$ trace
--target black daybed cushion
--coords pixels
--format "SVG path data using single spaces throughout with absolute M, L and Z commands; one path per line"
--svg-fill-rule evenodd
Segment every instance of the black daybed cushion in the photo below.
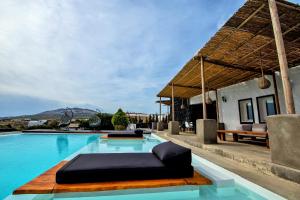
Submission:
M 133 132 L 137 135 L 143 135 L 144 131 L 140 129 L 137 129 Z
M 109 137 L 143 137 L 142 133 L 141 135 L 133 133 L 110 133 L 106 135 Z
M 191 165 L 192 158 L 191 155 L 191 149 L 186 148 L 169 141 L 170 142 L 165 142 L 160 144 L 156 146 L 152 149 L 153 154 L 155 154 L 165 165 L 170 166 L 187 166 Z
M 110 181 L 133 180 L 161 179 L 166 178 L 184 178 L 193 176 L 193 166 L 168 167 L 162 162 L 152 153 L 108 153 L 102 154 L 80 154 L 65 165 L 56 173 L 56 183 L 80 183 L 97 182 Z
M 133 132 L 131 133 L 126 132 L 128 133 L 110 133 L 106 136 L 111 137 L 143 137 L 143 130 L 138 129 Z

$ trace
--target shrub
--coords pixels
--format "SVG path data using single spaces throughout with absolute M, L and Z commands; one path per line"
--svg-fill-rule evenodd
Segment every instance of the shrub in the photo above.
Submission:
M 113 124 L 112 123 L 112 119 L 113 115 L 109 113 L 98 113 L 97 116 L 101 119 L 101 123 L 99 129 L 104 130 L 113 130 L 114 128 Z
M 113 116 L 111 120 L 111 121 L 113 125 L 116 130 L 122 130 L 126 129 L 126 128 L 129 123 L 128 117 L 126 115 L 122 110 L 123 109 L 118 109 L 118 110 Z
M 90 128 L 89 126 L 89 122 L 90 121 L 86 120 L 81 119 L 83 120 L 78 120 L 79 122 L 79 126 L 80 128 L 89 129 Z
M 57 129 L 59 124 L 60 123 L 56 120 L 51 120 L 50 122 L 49 120 L 47 124 L 50 129 Z

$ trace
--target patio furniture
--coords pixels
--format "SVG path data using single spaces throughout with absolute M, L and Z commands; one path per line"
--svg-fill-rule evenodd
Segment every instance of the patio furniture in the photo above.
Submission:
M 171 142 L 164 142 L 154 147 L 151 153 L 111 153 L 89 154 L 82 154 L 78 155 L 56 172 L 56 182 L 60 184 L 65 183 L 81 183 L 98 182 L 113 181 L 136 180 L 165 179 L 182 178 L 193 177 L 194 171 L 191 162 L 191 150 L 187 148 L 178 145 Z
M 143 139 L 143 135 L 144 131 L 142 130 L 138 129 L 131 132 L 123 132 L 125 133 L 119 132 L 113 133 L 109 133 L 106 135 L 100 137 L 103 139 Z
M 190 132 L 193 131 L 193 123 L 191 122 L 187 122 L 186 120 L 185 125 L 185 127 L 189 133 Z
M 221 140 L 226 141 L 226 134 L 232 134 L 234 142 L 238 142 L 239 138 L 242 137 L 251 137 L 252 139 L 256 139 L 256 137 L 263 138 L 266 140 L 266 144 L 269 149 L 269 141 L 267 129 L 266 124 L 245 124 L 243 125 L 239 126 L 237 130 L 218 130 L 218 135 Z

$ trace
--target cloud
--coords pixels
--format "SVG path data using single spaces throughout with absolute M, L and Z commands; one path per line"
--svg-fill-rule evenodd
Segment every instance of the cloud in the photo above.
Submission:
M 120 107 L 130 111 L 156 112 L 155 96 L 161 89 L 201 45 L 205 43 L 217 27 L 217 21 L 224 18 L 213 13 L 215 9 L 220 11 L 225 1 L 216 7 L 216 3 L 192 0 L 187 2 L 182 0 L 168 1 L 128 0 L 92 1 L 67 1 L 53 0 L 49 1 L 35 0 L 27 1 L 12 0 L 0 2 L 0 96 L 10 97 L 18 95 L 58 102 L 64 105 L 77 105 L 88 104 L 103 108 L 106 111 L 112 112 Z

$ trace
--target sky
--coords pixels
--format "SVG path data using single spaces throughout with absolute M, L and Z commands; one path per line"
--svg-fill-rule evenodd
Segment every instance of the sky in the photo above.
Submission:
M 132 112 L 158 113 L 159 105 L 154 103 L 157 99 L 156 95 L 182 67 L 214 34 L 244 2 L 244 0 L 220 0 L 216 1 L 198 0 L 67 0 L 0 0 L 0 117 L 36 113 L 51 109 L 66 107 L 80 107 L 94 109 L 99 109 L 104 112 L 114 112 L 119 108 Z M 293 0 L 299 3 L 300 0 Z

